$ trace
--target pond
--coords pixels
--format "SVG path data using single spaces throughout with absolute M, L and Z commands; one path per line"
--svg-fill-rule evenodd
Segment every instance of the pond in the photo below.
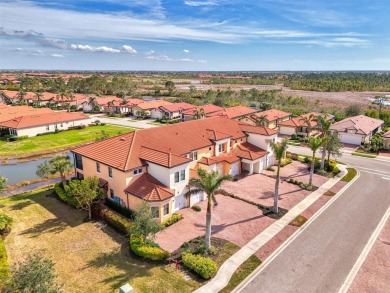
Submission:
M 4 177 L 8 178 L 7 185 L 12 185 L 22 181 L 29 180 L 37 179 L 40 177 L 36 175 L 36 170 L 38 165 L 51 158 L 59 154 L 65 154 L 69 155 L 72 163 L 73 163 L 73 158 L 74 157 L 70 156 L 70 151 L 66 153 L 58 153 L 54 154 L 50 157 L 37 159 L 25 162 L 22 162 L 10 165 L 0 165 L 0 176 L 4 176 Z

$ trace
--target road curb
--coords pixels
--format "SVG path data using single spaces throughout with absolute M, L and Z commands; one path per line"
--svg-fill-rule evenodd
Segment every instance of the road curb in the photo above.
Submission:
M 277 257 L 288 245 L 292 242 L 317 218 L 336 200 L 343 194 L 345 190 L 349 188 L 349 186 L 353 184 L 360 176 L 359 170 L 355 169 L 357 172 L 356 176 L 349 182 L 331 199 L 322 207 L 311 217 L 309 219 L 306 223 L 297 230 L 280 246 L 256 269 L 239 284 L 231 293 L 237 293 L 241 291 L 247 283 L 248 283 L 252 280 L 271 263 L 273 259 Z M 339 181 L 341 181 L 341 177 Z

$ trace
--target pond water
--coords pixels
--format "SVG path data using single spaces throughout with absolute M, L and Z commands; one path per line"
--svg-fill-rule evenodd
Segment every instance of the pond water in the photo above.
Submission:
M 8 178 L 7 185 L 12 185 L 19 182 L 27 180 L 37 179 L 40 177 L 36 175 L 36 170 L 38 165 L 45 161 L 50 159 L 50 157 L 44 158 L 28 161 L 10 165 L 0 165 L 0 176 L 4 176 L 4 177 Z M 73 163 L 73 158 L 70 154 L 70 152 L 66 153 L 57 153 L 52 155 L 51 157 L 60 154 L 65 154 L 69 155 L 72 163 Z

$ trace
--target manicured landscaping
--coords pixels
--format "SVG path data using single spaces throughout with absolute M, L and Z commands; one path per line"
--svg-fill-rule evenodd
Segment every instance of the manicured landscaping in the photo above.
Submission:
M 351 154 L 355 156 L 357 156 L 369 158 L 375 158 L 378 156 L 376 155 L 369 154 L 358 152 L 352 152 Z
M 305 224 L 308 219 L 305 217 L 301 215 L 298 215 L 294 220 L 289 223 L 291 225 L 296 227 L 300 227 L 304 224 Z
M 93 126 L 82 129 L 65 131 L 54 134 L 32 137 L 20 141 L 10 142 L 0 141 L 0 157 L 8 158 L 11 157 L 23 157 L 58 151 L 71 148 L 77 145 L 96 140 L 102 136 L 102 130 L 110 136 L 112 136 L 133 131 L 135 129 L 113 125 L 101 125 L 99 126 Z
M 336 193 L 329 190 L 327 191 L 322 195 L 329 196 L 334 196 Z
M 357 174 L 357 170 L 353 168 L 347 168 L 348 172 L 341 180 L 341 181 L 350 182 Z

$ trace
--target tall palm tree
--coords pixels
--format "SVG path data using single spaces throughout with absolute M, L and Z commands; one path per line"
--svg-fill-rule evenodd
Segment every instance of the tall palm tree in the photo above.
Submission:
M 205 192 L 207 195 L 207 202 L 206 223 L 205 246 L 207 252 L 210 248 L 211 244 L 211 201 L 213 201 L 215 206 L 218 204 L 215 198 L 215 192 L 220 188 L 221 184 L 225 181 L 232 180 L 232 176 L 228 175 L 222 176 L 221 177 L 218 171 L 212 171 L 209 173 L 202 169 L 198 169 L 197 172 L 199 178 L 191 178 L 189 181 L 189 186 L 195 187 L 195 189 L 192 189 L 185 194 L 188 196 L 201 192 Z
M 325 117 L 320 115 L 321 116 L 317 116 L 318 125 L 319 125 L 321 133 L 321 136 L 323 139 L 324 140 L 322 148 L 322 154 L 320 170 L 324 170 L 326 154 L 327 150 L 327 144 L 329 137 L 330 133 L 331 121 L 327 121 Z
M 37 100 L 38 105 L 40 105 L 40 102 L 43 96 L 41 90 L 37 90 L 35 93 L 35 96 Z
M 206 117 L 205 111 L 204 108 L 200 108 L 199 111 L 197 108 L 194 113 L 194 118 L 195 120 L 200 119 L 202 119 Z
M 73 166 L 70 160 L 69 156 L 63 155 L 57 155 L 49 160 L 50 165 L 52 174 L 56 174 L 59 173 L 61 177 L 61 181 L 64 188 L 66 184 L 66 179 L 65 177 L 67 172 L 71 171 Z
M 314 171 L 315 161 L 315 154 L 318 149 L 322 146 L 324 141 L 323 138 L 319 137 L 309 137 L 308 140 L 308 145 L 310 149 L 311 149 L 313 153 L 311 163 L 310 169 L 309 186 L 312 187 L 312 179 Z
M 16 96 L 19 102 L 19 103 L 23 103 L 25 101 L 25 97 L 27 93 L 22 89 L 20 89 Z
M 279 193 L 280 175 L 281 163 L 285 153 L 288 147 L 288 139 L 284 139 L 280 144 L 274 143 L 276 142 L 271 142 L 271 146 L 274 152 L 275 157 L 278 162 L 277 168 L 277 172 L 275 185 L 274 200 L 273 212 L 278 215 L 278 205 Z
M 259 126 L 267 127 L 266 126 L 269 122 L 268 118 L 267 120 L 267 115 L 259 115 L 261 116 L 256 116 L 256 124 Z
M 305 116 L 300 119 L 299 121 L 303 121 L 307 126 L 307 133 L 309 137 L 312 129 L 312 123 L 310 122 L 314 121 L 315 115 L 313 114 L 308 115 L 310 116 Z
M 379 106 L 379 115 L 381 115 L 382 109 L 386 104 L 386 102 L 388 99 L 388 97 L 384 96 L 376 96 L 373 101 L 372 104 L 375 104 Z
M 115 100 L 116 101 L 114 98 L 113 100 L 108 102 L 107 105 L 108 108 L 111 109 L 110 111 L 113 112 L 112 109 L 110 108 L 114 108 L 115 104 Z

